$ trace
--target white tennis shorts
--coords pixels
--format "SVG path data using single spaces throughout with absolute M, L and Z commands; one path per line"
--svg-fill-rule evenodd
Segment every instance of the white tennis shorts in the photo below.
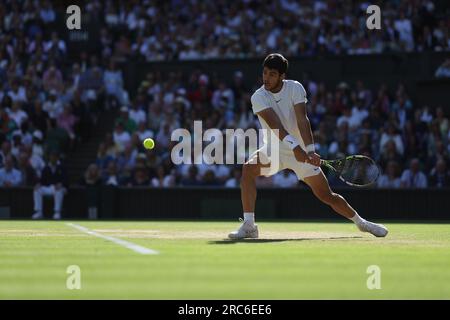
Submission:
M 260 158 L 260 162 L 264 164 L 270 163 L 270 167 L 265 167 L 261 169 L 261 174 L 267 177 L 271 176 L 285 169 L 289 169 L 293 171 L 297 176 L 299 180 L 303 180 L 308 177 L 317 175 L 321 172 L 321 168 L 308 163 L 304 163 L 297 161 L 292 151 L 286 152 L 282 151 L 278 153 L 278 159 L 275 159 L 275 156 L 269 157 L 267 152 L 267 148 L 263 146 L 252 154 L 247 162 L 250 163 L 256 163 L 258 154 L 259 154 Z

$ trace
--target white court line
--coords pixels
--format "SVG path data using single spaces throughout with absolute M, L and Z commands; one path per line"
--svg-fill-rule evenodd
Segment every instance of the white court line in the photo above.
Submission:
M 66 225 L 70 226 L 82 232 L 110 241 L 117 244 L 134 251 L 138 253 L 147 255 L 150 254 L 159 254 L 159 252 L 155 250 L 149 249 L 139 245 L 117 238 L 111 236 L 103 235 L 94 231 L 92 231 L 85 227 L 76 224 L 70 223 L 66 223 Z

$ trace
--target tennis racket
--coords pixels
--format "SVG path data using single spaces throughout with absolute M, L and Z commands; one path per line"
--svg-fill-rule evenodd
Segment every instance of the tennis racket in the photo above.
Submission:
M 366 156 L 360 155 L 352 155 L 341 159 L 333 160 L 321 160 L 321 165 L 322 165 L 330 169 L 339 176 L 342 181 L 351 186 L 360 187 L 368 186 L 374 183 L 380 175 L 380 170 L 374 160 Z

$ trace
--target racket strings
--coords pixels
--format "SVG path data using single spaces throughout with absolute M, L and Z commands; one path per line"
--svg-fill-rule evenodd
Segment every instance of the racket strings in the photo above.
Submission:
M 379 172 L 378 166 L 371 160 L 367 158 L 361 157 L 351 157 L 344 160 L 344 162 L 341 166 L 341 170 L 338 171 L 340 176 L 345 180 L 353 184 L 360 185 L 367 185 L 372 183 L 378 178 Z

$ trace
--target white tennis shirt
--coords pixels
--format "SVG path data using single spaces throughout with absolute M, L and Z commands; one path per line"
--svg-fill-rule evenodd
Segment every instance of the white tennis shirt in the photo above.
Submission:
M 298 81 L 292 80 L 283 80 L 283 85 L 281 90 L 277 93 L 273 93 L 267 90 L 262 86 L 251 96 L 251 100 L 253 113 L 256 114 L 267 108 L 272 108 L 278 116 L 285 130 L 299 141 L 301 147 L 305 150 L 305 146 L 299 130 L 295 113 L 294 106 L 299 103 L 306 103 L 307 101 L 305 88 Z M 291 149 L 283 143 L 280 143 L 280 152 L 287 153 L 292 153 Z M 271 130 L 263 118 L 258 115 L 258 118 L 261 124 L 262 129 Z M 267 143 L 267 134 L 263 133 L 263 141 L 266 146 Z

